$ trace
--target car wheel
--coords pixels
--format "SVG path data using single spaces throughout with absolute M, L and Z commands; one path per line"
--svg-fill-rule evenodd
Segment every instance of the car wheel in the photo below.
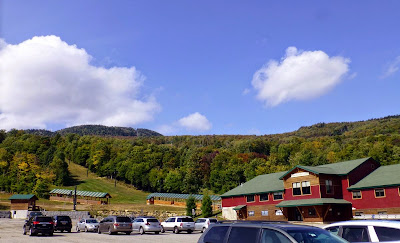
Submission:
M 140 226 L 139 233 L 142 235 L 145 233 L 143 228 L 141 227 Z
M 178 234 L 179 233 L 179 229 L 176 227 L 174 227 L 173 233 Z
M 109 227 L 108 232 L 109 235 L 112 235 L 114 233 L 110 230 L 112 229 Z
M 125 231 L 126 235 L 130 235 L 132 233 L 130 232 L 126 232 Z
M 99 228 L 97 231 L 98 234 L 101 234 L 101 232 Z
M 48 236 L 53 236 L 53 232 L 52 232 L 48 234 L 50 235 Z
M 188 230 L 187 233 L 190 234 L 192 233 L 192 230 Z
M 76 232 L 80 232 L 80 230 L 78 226 L 76 226 Z
M 64 230 L 60 230 L 60 231 L 62 234 Z
M 204 226 L 201 231 L 202 234 L 206 229 Z
M 31 227 L 30 232 L 30 236 L 34 236 L 36 234 Z
M 165 233 L 165 230 L 163 226 L 161 226 L 161 233 Z
M 72 229 L 73 228 L 69 229 L 66 231 L 69 233 L 71 233 Z
M 88 230 L 86 226 L 85 228 L 85 232 L 88 232 Z
M 161 232 L 156 231 L 155 234 L 159 234 Z
M 27 228 L 23 227 L 23 235 L 26 235 L 27 231 L 26 233 L 26 229 Z

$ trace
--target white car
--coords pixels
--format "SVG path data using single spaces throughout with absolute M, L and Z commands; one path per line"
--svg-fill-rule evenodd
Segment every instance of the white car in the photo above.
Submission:
M 76 227 L 76 231 L 78 232 L 83 231 L 87 232 L 89 231 L 96 232 L 98 231 L 99 223 L 96 219 L 90 218 L 86 219 L 82 219 L 77 223 Z
M 219 221 L 215 218 L 200 218 L 195 221 L 195 230 L 200 231 L 201 231 L 202 234 L 209 226 L 211 224 L 217 223 Z
M 400 221 L 380 220 L 353 220 L 351 221 L 339 222 L 328 225 L 322 228 L 331 232 L 331 233 L 339 236 L 350 242 L 393 242 L 395 241 L 400 242 Z
M 174 217 L 171 217 L 161 223 L 161 228 L 162 226 L 161 232 L 163 233 L 166 231 L 172 231 L 176 234 L 177 234 L 182 231 L 186 231 L 187 233 L 191 233 L 195 230 L 195 226 L 194 222 L 192 218 L 188 216 L 178 216 Z

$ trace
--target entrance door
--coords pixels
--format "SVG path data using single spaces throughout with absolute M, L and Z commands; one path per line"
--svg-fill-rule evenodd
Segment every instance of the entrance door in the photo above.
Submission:
M 294 211 L 295 221 L 303 221 L 303 218 L 301 213 L 298 208 L 293 208 L 295 209 Z

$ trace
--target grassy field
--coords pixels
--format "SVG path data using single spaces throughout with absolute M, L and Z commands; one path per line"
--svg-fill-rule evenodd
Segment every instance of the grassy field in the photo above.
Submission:
M 77 186 L 77 190 L 88 191 L 104 192 L 108 192 L 111 196 L 111 203 L 114 204 L 142 204 L 146 203 L 146 198 L 149 193 L 144 192 L 136 189 L 131 186 L 121 182 L 117 182 L 116 187 L 114 185 L 114 180 L 99 177 L 93 173 L 89 172 L 87 175 L 87 169 L 84 167 L 71 162 L 69 165 L 69 170 L 73 176 L 74 182 Z M 53 187 L 55 188 L 72 189 L 73 191 L 74 185 L 69 187 Z

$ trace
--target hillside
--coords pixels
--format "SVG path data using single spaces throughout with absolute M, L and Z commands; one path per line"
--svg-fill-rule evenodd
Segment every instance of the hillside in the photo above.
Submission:
M 39 129 L 29 129 L 24 131 L 29 134 L 33 134 L 43 136 L 53 136 L 56 134 L 64 135 L 69 134 L 76 134 L 82 136 L 86 135 L 101 136 L 127 137 L 145 137 L 162 136 L 162 135 L 154 131 L 146 129 L 142 129 L 140 128 L 136 129 L 128 127 L 120 127 L 97 125 L 82 125 L 76 126 L 66 128 L 53 132 L 47 130 Z
M 205 189 L 217 194 L 223 193 L 261 174 L 283 171 L 299 164 L 313 166 L 367 157 L 372 157 L 383 165 L 400 164 L 400 116 L 391 116 L 383 118 L 354 122 L 322 123 L 300 128 L 296 131 L 280 134 L 258 136 L 240 135 L 167 136 L 145 137 L 83 136 L 44 136 L 27 134 L 20 131 L 0 132 L 0 187 L 1 191 L 27 193 L 34 192 L 42 197 L 46 197 L 50 188 L 66 186 L 71 182 L 67 161 L 72 161 L 70 170 L 76 164 L 85 167 L 99 177 L 89 178 L 79 185 L 85 188 L 100 189 L 104 187 L 92 183 L 92 179 L 98 181 L 113 177 L 140 190 L 151 192 L 198 193 Z M 126 202 L 131 199 L 116 199 Z M 113 190 L 112 186 L 106 189 Z

